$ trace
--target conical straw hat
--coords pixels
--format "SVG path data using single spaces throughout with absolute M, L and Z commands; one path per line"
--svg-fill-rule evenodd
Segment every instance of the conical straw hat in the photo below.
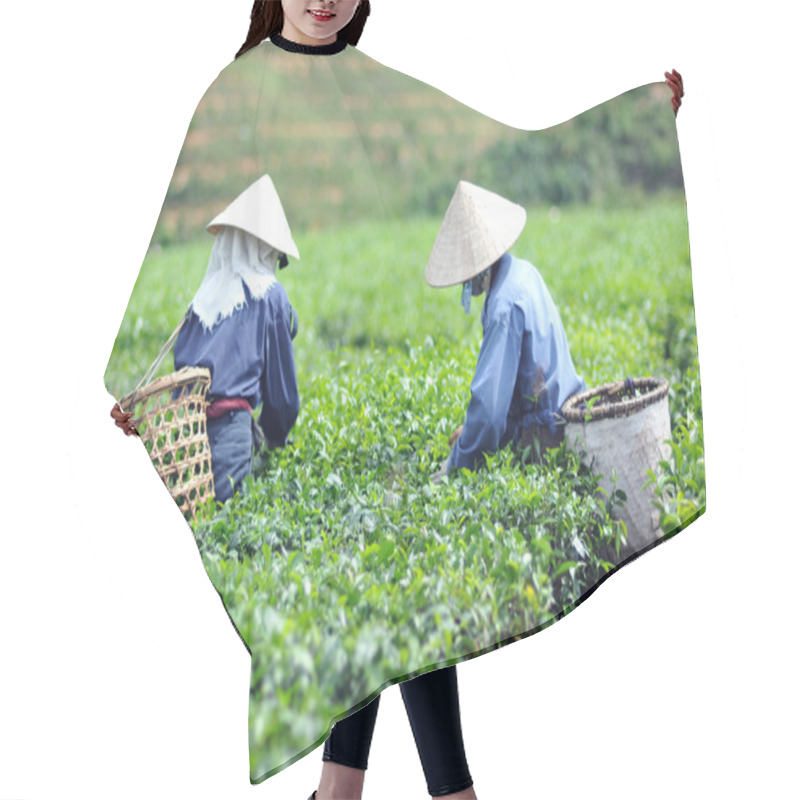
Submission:
M 433 247 L 425 273 L 426 282 L 435 287 L 445 287 L 459 284 L 474 277 L 490 266 L 509 250 L 521 233 L 525 225 L 527 215 L 523 207 L 504 198 L 497 194 L 463 180 L 458 185 L 447 211 Z
M 293 239 L 279 196 L 269 175 L 265 174 L 246 189 L 224 210 L 207 225 L 207 230 L 215 235 L 223 225 L 239 228 L 255 236 L 281 252 L 299 259 L 298 249 Z

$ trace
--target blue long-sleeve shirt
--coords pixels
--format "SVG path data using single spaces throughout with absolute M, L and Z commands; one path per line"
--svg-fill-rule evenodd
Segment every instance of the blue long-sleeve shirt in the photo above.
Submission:
M 570 355 L 566 335 L 557 309 L 542 277 L 532 264 L 506 253 L 496 264 L 490 289 L 481 312 L 484 335 L 471 387 L 471 396 L 462 432 L 454 445 L 448 461 L 448 471 L 464 468 L 474 469 L 481 455 L 501 448 L 517 437 L 520 429 L 535 423 L 546 425 L 571 395 L 585 389 L 585 383 L 577 374 Z
M 210 400 L 239 397 L 246 399 L 253 409 L 263 403 L 259 422 L 269 442 L 283 446 L 299 412 L 299 400 L 292 342 L 297 330 L 296 315 L 282 286 L 276 283 L 260 300 L 254 300 L 245 285 L 246 304 L 228 317 L 216 323 L 211 330 L 205 330 L 196 314 L 191 311 L 177 338 L 174 347 L 175 369 L 185 366 L 202 366 L 211 370 Z

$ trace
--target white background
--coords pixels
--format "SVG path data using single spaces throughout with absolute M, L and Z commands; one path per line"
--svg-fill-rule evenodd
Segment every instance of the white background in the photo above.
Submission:
M 796 795 L 797 716 L 796 509 L 797 137 L 796 98 L 788 56 L 793 26 L 777 1 L 740 6 L 715 2 L 572 2 L 377 0 L 361 48 L 376 59 L 430 82 L 504 121 L 537 129 L 554 124 L 677 67 L 685 77 L 686 96 L 678 121 L 689 217 L 706 429 L 708 513 L 685 532 L 614 576 L 573 614 L 536 636 L 458 667 L 468 758 L 480 798 L 782 798 Z M 248 783 L 247 720 L 249 661 L 202 567 L 191 535 L 137 442 L 112 427 L 102 376 L 195 105 L 245 38 L 250 1 L 44 2 L 6 5 L 2 29 L 2 400 L 3 504 L 0 555 L 0 798 L 307 798 L 321 769 L 319 751 L 255 788 Z M 397 687 L 383 693 L 364 799 L 426 797 L 425 786 Z

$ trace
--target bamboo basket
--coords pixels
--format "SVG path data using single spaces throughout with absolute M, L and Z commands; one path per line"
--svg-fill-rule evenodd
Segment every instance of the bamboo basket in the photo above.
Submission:
M 206 427 L 207 394 L 211 383 L 210 370 L 200 367 L 188 367 L 153 380 L 153 376 L 173 344 L 182 325 L 182 320 L 134 391 L 122 398 L 118 403 L 124 411 L 133 411 L 135 427 L 159 475 L 186 519 L 195 519 L 197 506 L 215 495 L 210 450 Z
M 630 379 L 605 385 L 574 395 L 565 402 L 561 412 L 567 421 L 565 439 L 573 450 L 585 452 L 588 460 L 601 476 L 600 485 L 608 492 L 613 488 L 624 491 L 627 499 L 624 505 L 615 509 L 615 516 L 625 522 L 627 532 L 626 554 L 640 551 L 664 534 L 659 527 L 659 514 L 654 504 L 655 496 L 651 487 L 646 487 L 649 469 L 658 474 L 660 461 L 669 459 L 670 449 L 667 442 L 671 437 L 668 397 L 669 382 L 665 379 L 649 377 Z

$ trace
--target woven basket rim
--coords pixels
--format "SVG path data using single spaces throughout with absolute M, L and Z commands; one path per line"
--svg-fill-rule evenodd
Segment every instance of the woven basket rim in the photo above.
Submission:
M 666 378 L 647 377 L 629 379 L 634 389 L 645 390 L 640 396 L 619 402 L 598 406 L 592 409 L 580 408 L 581 404 L 597 396 L 613 394 L 625 389 L 629 381 L 619 381 L 602 385 L 571 396 L 564 404 L 561 411 L 562 416 L 569 422 L 585 423 L 599 420 L 624 418 L 657 402 L 667 395 L 669 388 L 669 382 Z
M 132 409 L 136 404 L 168 390 L 177 388 L 188 383 L 206 383 L 210 385 L 211 379 L 211 374 L 209 369 L 205 367 L 187 367 L 157 378 L 139 389 L 129 393 L 119 400 L 120 407 L 125 411 Z

